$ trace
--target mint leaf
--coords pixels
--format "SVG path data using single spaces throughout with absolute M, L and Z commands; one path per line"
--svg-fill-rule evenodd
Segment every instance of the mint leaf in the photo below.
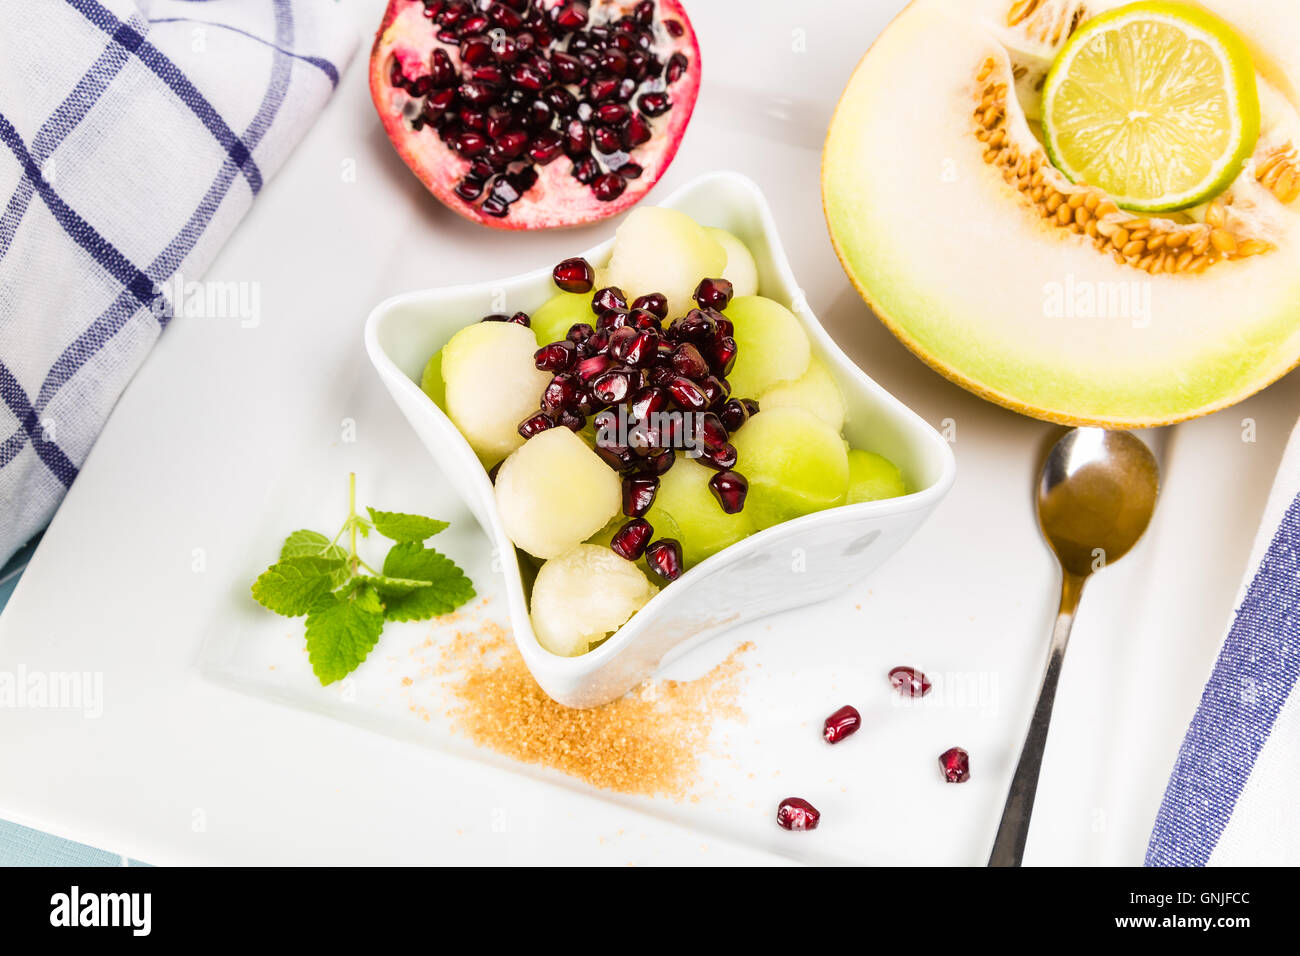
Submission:
M 348 554 L 344 549 L 334 544 L 325 535 L 306 529 L 293 532 L 287 537 L 280 552 L 280 559 L 283 560 L 294 557 L 307 556 L 323 556 L 345 560 Z
M 385 596 L 385 617 L 390 620 L 405 621 L 422 620 L 449 613 L 473 598 L 475 593 L 471 582 L 454 562 L 434 549 L 425 549 L 418 541 L 394 544 L 388 553 L 383 566 L 384 577 L 430 582 L 424 586 L 405 595 Z
M 323 686 L 335 682 L 355 670 L 366 658 L 377 641 L 384 624 L 383 606 L 378 592 L 371 586 L 363 584 L 347 595 L 329 594 L 316 605 L 306 618 L 306 635 L 309 660 L 316 675 Z
M 284 616 L 295 617 L 306 613 L 324 596 L 329 594 L 336 586 L 336 575 L 346 567 L 343 559 L 320 556 L 299 556 L 282 560 L 261 574 L 251 587 L 254 598 L 265 607 Z
M 376 531 L 385 537 L 398 542 L 421 542 L 441 532 L 449 526 L 447 522 L 407 513 L 379 511 L 372 508 L 367 508 Z

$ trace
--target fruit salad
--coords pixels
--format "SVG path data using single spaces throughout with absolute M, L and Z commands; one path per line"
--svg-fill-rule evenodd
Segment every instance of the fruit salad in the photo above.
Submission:
M 847 411 L 838 384 L 789 307 L 761 295 L 755 258 L 738 236 L 701 225 L 679 211 L 645 206 L 627 216 L 605 263 L 569 258 L 553 268 L 555 294 L 529 313 L 493 314 L 461 330 L 428 362 L 421 387 L 459 429 L 491 475 L 502 525 L 523 559 L 536 568 L 529 605 L 534 631 L 544 648 L 563 657 L 583 654 L 609 637 L 658 592 L 693 566 L 757 531 L 824 509 L 906 494 L 904 479 L 896 465 L 869 450 L 850 447 L 843 434 Z

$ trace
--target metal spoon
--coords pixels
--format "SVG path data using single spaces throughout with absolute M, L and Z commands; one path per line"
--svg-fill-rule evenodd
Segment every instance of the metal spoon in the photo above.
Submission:
M 1062 567 L 1062 596 L 1037 704 L 1012 782 L 988 866 L 1020 866 L 1023 857 L 1053 705 L 1070 634 L 1085 584 L 1092 574 L 1126 555 L 1145 532 L 1153 513 L 1159 489 L 1159 468 L 1152 453 L 1142 441 L 1128 432 L 1083 428 L 1070 431 L 1053 447 L 1043 467 L 1037 493 L 1037 510 L 1041 529 Z

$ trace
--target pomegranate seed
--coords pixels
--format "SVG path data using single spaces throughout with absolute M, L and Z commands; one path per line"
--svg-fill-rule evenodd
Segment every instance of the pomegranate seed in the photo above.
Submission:
M 712 367 L 723 376 L 727 375 L 734 367 L 738 352 L 738 346 L 734 339 L 729 336 L 722 336 L 714 345 L 712 352 Z
M 637 561 L 646 550 L 653 533 L 653 529 L 649 522 L 638 516 L 624 524 L 614 535 L 611 542 L 611 549 L 622 557 L 630 561 Z
M 634 16 L 637 23 L 643 27 L 649 27 L 653 22 L 655 10 L 655 3 L 651 0 L 640 0 L 634 9 Z
M 522 26 L 523 22 L 519 13 L 512 9 L 504 3 L 498 2 L 493 4 L 488 10 L 489 17 L 507 31 L 516 31 Z
M 618 132 L 607 127 L 597 127 L 592 132 L 592 138 L 596 148 L 600 152 L 606 154 L 615 154 L 622 148 L 622 137 Z
M 592 303 L 593 312 L 598 315 L 608 310 L 616 310 L 625 311 L 627 307 L 626 298 L 622 290 L 615 287 L 606 287 L 598 291 L 593 298 Z
M 590 388 L 594 397 L 603 403 L 612 405 L 622 402 L 632 390 L 632 380 L 628 370 L 614 369 L 597 376 L 591 383 Z
M 633 303 L 633 309 L 642 309 L 655 315 L 661 320 L 667 317 L 668 307 L 666 296 L 658 293 L 652 293 L 637 298 Z
M 931 690 L 931 684 L 925 674 L 910 666 L 900 666 L 892 669 L 889 673 L 889 680 L 894 689 L 906 697 L 916 698 L 925 696 Z
M 630 161 L 620 166 L 618 170 L 619 175 L 626 179 L 636 179 L 640 177 L 643 172 L 643 168 L 638 164 Z
M 563 152 L 563 139 L 560 134 L 554 131 L 547 131 L 539 135 L 528 147 L 528 156 L 534 163 L 544 166 L 555 160 Z
M 632 477 L 624 480 L 622 487 L 623 513 L 629 517 L 642 517 L 648 512 L 653 503 L 659 487 L 659 481 L 657 477 Z
M 502 156 L 508 159 L 514 159 L 522 154 L 528 142 L 528 134 L 522 131 L 514 131 L 503 134 L 497 141 L 496 145 Z
M 654 117 L 660 116 L 671 108 L 671 98 L 664 92 L 648 92 L 639 97 L 637 103 L 638 109 L 647 116 Z
M 573 362 L 576 355 L 576 346 L 573 342 L 565 341 L 550 344 L 539 349 L 535 352 L 535 365 L 539 370 L 557 372 L 566 370 Z
M 531 327 L 531 320 L 528 314 L 521 311 L 513 314 L 508 320 L 510 323 L 519 325 L 525 327 Z
M 584 258 L 575 257 L 564 260 L 554 267 L 553 278 L 555 285 L 564 291 L 572 293 L 587 293 L 593 288 L 595 277 L 594 269 Z
M 539 412 L 524 420 L 518 427 L 518 433 L 526 440 L 553 427 L 556 423 L 546 412 Z
M 660 331 L 660 321 L 658 317 L 645 309 L 633 308 L 628 317 L 629 323 L 638 329 Z M 658 340 L 656 346 L 656 350 L 660 343 Z
M 576 83 L 583 74 L 584 70 L 579 60 L 575 57 L 565 53 L 557 51 L 551 55 L 551 62 L 554 72 L 555 78 L 562 83 Z
M 554 24 L 563 30 L 568 31 L 581 29 L 587 22 L 587 8 L 585 4 L 576 2 L 567 4 L 557 9 L 553 17 Z
M 605 202 L 612 201 L 622 194 L 626 187 L 626 181 L 616 173 L 606 173 L 596 179 L 592 186 L 593 192 L 598 200 Z
M 754 399 L 746 398 L 741 400 L 742 404 L 743 404 L 751 417 L 759 413 L 760 409 L 759 402 Z
M 695 434 L 706 450 L 717 451 L 725 447 L 729 439 L 729 435 L 719 416 L 712 412 L 706 412 L 698 417 Z
M 495 313 L 484 316 L 480 321 L 485 323 L 490 322 L 508 322 L 510 317 L 502 313 Z
M 736 465 L 738 457 L 737 449 L 733 445 L 729 444 L 716 451 L 705 451 L 700 454 L 699 461 L 707 466 L 719 471 L 728 471 Z
M 579 362 L 576 368 L 577 377 L 583 382 L 587 383 L 606 372 L 613 364 L 611 359 L 604 355 L 596 355 Z
M 609 309 L 600 314 L 597 323 L 597 328 L 609 335 L 611 343 L 613 333 L 629 324 L 629 314 L 621 309 Z
M 468 67 L 472 67 L 488 63 L 492 58 L 492 51 L 490 43 L 486 39 L 476 38 L 467 40 L 460 45 L 460 56 L 462 64 Z M 441 50 L 435 50 L 434 58 L 441 52 L 445 58 L 446 54 Z
M 673 451 L 666 450 L 662 453 L 647 457 L 641 464 L 643 473 L 657 477 L 666 473 L 675 463 L 676 457 Z
M 608 103 L 596 107 L 595 114 L 597 120 L 608 125 L 616 125 L 628 119 L 631 113 L 627 105 L 619 103 Z
M 652 139 L 652 132 L 649 126 L 640 115 L 633 115 L 623 129 L 622 140 L 624 146 L 629 149 L 642 145 Z M 636 175 L 628 178 L 635 178 L 640 175 L 639 170 Z
M 441 49 L 435 49 L 432 54 L 430 62 L 430 76 L 435 87 L 443 88 L 451 85 L 456 77 L 455 68 L 446 52 Z
M 720 420 L 728 432 L 735 432 L 749 419 L 749 413 L 742 401 L 735 399 L 730 399 L 718 412 Z
M 706 396 L 699 386 L 686 377 L 678 375 L 671 382 L 668 387 L 673 399 L 685 411 L 701 411 L 708 407 L 709 403 Z
M 646 365 L 653 361 L 656 354 L 659 337 L 654 331 L 642 330 L 626 325 L 610 335 L 610 353 L 616 360 L 633 367 Z
M 595 158 L 589 155 L 574 164 L 573 177 L 583 184 L 590 184 L 599 175 L 600 167 Z
M 782 800 L 778 807 L 777 816 L 777 822 L 782 828 L 792 831 L 804 831 L 816 829 L 820 820 L 820 812 L 810 803 L 804 799 L 796 797 L 791 797 Z
M 701 308 L 708 308 L 720 310 L 725 309 L 731 300 L 734 290 L 731 282 L 721 278 L 705 278 L 697 286 L 694 293 L 694 298 Z
M 473 131 L 465 131 L 455 138 L 451 145 L 463 157 L 472 157 L 480 154 L 487 149 L 489 142 L 485 136 Z
M 845 705 L 826 718 L 823 733 L 824 739 L 829 743 L 833 744 L 838 742 L 858 731 L 861 726 L 861 719 L 859 711 L 851 705 Z
M 725 380 L 709 374 L 700 384 L 710 408 L 720 407 L 728 400 L 730 393 L 730 386 Z
M 736 514 L 742 511 L 748 489 L 747 481 L 744 476 L 734 471 L 726 470 L 714 475 L 709 479 L 709 488 L 725 513 L 730 514 Z
M 684 54 L 677 52 L 672 55 L 668 62 L 665 77 L 666 81 L 670 84 L 677 82 L 685 72 L 689 63 L 688 59 Z M 664 22 L 666 26 L 677 21 L 670 21 L 672 20 Z
M 957 746 L 944 752 L 939 758 L 939 764 L 947 782 L 952 783 L 963 783 L 970 779 L 969 756 L 965 750 Z
M 635 461 L 635 456 L 631 450 L 624 446 L 613 444 L 602 444 L 598 443 L 594 450 L 614 471 L 621 471 L 632 466 Z
M 678 339 L 706 344 L 714 340 L 716 333 L 716 322 L 713 317 L 698 309 L 692 309 L 683 317 L 676 320 L 671 327 L 675 332 Z
M 480 33 L 489 26 L 489 21 L 487 17 L 480 14 L 469 17 L 459 25 L 459 32 L 463 35 L 471 35 Z
M 676 346 L 672 354 L 672 366 L 677 373 L 685 378 L 698 381 L 707 376 L 710 371 L 709 365 L 700 352 L 693 344 L 683 343 Z
M 573 376 L 566 373 L 560 373 L 553 377 L 544 390 L 541 401 L 544 410 L 553 413 L 576 404 L 579 394 L 577 383 Z
M 670 402 L 669 394 L 662 388 L 652 386 L 641 390 L 632 398 L 629 404 L 629 415 L 636 420 L 646 419 L 649 415 L 665 410 Z
M 676 580 L 683 572 L 683 562 L 681 545 L 675 538 L 661 538 L 647 546 L 644 553 L 649 567 L 652 572 L 669 582 Z

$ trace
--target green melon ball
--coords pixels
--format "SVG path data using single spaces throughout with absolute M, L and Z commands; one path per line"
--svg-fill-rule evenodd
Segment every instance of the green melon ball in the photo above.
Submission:
M 853 449 L 848 452 L 849 476 L 847 503 L 851 504 L 897 497 L 907 494 L 906 484 L 898 467 L 880 455 L 860 449 Z
M 783 407 L 799 407 L 816 415 L 838 432 L 843 429 L 846 411 L 843 397 L 838 385 L 827 367 L 820 359 L 813 357 L 802 377 L 792 381 L 779 383 L 758 396 L 760 407 L 765 410 Z
M 797 517 L 845 504 L 849 477 L 848 456 L 841 436 L 820 418 L 802 408 L 784 407 L 758 412 L 735 433 L 732 440 L 738 452 L 737 470 L 749 480 L 749 490 L 743 514 L 749 514 L 757 528 L 763 529 Z
M 732 283 L 734 296 L 748 296 L 758 294 L 759 288 L 758 270 L 754 257 L 746 245 L 732 233 L 718 228 L 705 227 L 705 232 L 722 246 L 727 255 L 726 264 L 721 276 Z
M 572 293 L 560 291 L 530 315 L 530 325 L 539 346 L 563 340 L 573 325 L 581 323 L 596 324 L 591 305 L 592 294 Z
M 656 538 L 673 537 L 681 543 L 686 564 L 691 567 L 756 531 L 746 508 L 736 515 L 726 515 L 707 485 L 715 471 L 680 452 L 672 468 L 661 477 L 660 486 L 654 502 L 646 517 L 654 529 Z
M 773 300 L 758 296 L 744 296 L 733 299 L 723 314 L 735 325 L 734 336 L 737 346 L 737 360 L 728 378 L 733 396 L 740 398 L 756 398 L 770 388 L 781 382 L 799 379 L 807 369 L 811 358 L 810 342 L 800 322 L 791 311 Z
M 456 333 L 443 349 L 442 374 L 445 384 L 445 411 L 488 468 L 524 444 L 517 430 L 520 422 L 537 411 L 542 394 L 552 375 L 537 369 L 533 358 L 537 345 L 528 327 L 506 322 L 480 322 L 469 326 Z
M 446 387 L 442 372 L 442 364 L 443 352 L 440 350 L 432 356 L 421 374 L 420 386 L 424 393 L 440 407 L 445 407 L 446 401 Z
M 693 293 L 702 278 L 721 276 L 727 263 L 727 254 L 723 247 L 690 217 L 678 211 L 661 207 L 641 206 L 631 212 L 618 229 L 608 267 L 601 273 L 600 284 L 619 287 L 630 302 L 643 295 L 658 292 L 666 296 L 669 304 L 669 319 L 681 316 L 694 307 Z

